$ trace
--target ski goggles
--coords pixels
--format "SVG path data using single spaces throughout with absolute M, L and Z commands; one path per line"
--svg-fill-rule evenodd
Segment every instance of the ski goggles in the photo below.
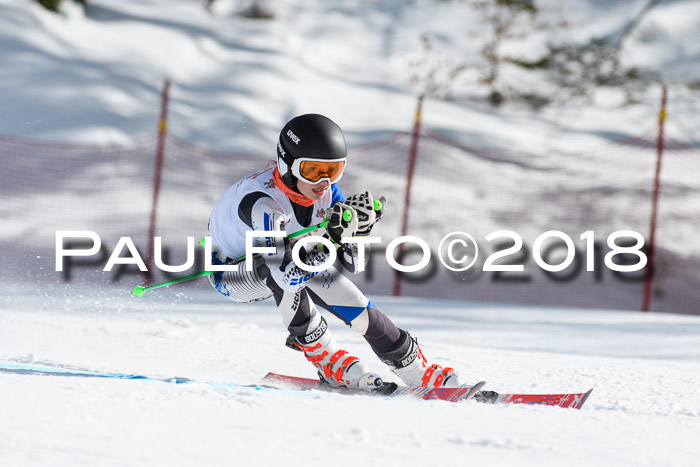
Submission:
M 307 183 L 312 184 L 317 184 L 324 180 L 328 180 L 332 184 L 338 182 L 342 176 L 346 162 L 346 158 L 333 160 L 328 160 L 308 158 L 294 159 L 291 169 L 293 175 Z

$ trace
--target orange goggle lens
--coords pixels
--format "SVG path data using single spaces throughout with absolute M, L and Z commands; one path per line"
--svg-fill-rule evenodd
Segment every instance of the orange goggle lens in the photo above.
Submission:
M 303 179 L 313 183 L 316 182 L 322 178 L 329 178 L 332 183 L 336 182 L 342 174 L 345 166 L 345 161 L 320 161 L 302 160 L 299 166 L 299 173 Z

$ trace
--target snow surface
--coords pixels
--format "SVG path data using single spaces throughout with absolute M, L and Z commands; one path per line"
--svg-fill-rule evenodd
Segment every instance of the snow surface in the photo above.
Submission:
M 595 390 L 582 411 L 545 407 L 454 404 L 226 388 L 203 384 L 177 385 L 158 382 L 30 375 L 0 371 L 0 466 L 191 465 L 454 465 L 621 466 L 697 465 L 700 452 L 700 322 L 697 317 L 602 310 L 515 307 L 408 299 L 372 298 L 377 306 L 419 338 L 429 357 L 456 368 L 467 381 L 486 380 L 490 389 L 508 392 L 562 392 Z M 346 131 L 351 146 L 412 127 L 416 93 L 407 84 L 406 61 L 420 54 L 419 35 L 431 33 L 447 57 L 473 56 L 475 46 L 465 33 L 478 22 L 461 2 L 413 1 L 275 2 L 276 21 L 251 23 L 235 15 L 239 2 L 218 0 L 211 16 L 194 0 L 90 0 L 90 16 L 68 1 L 63 17 L 46 12 L 32 1 L 0 0 L 1 134 L 73 142 L 122 143 L 155 131 L 162 79 L 171 78 L 170 132 L 187 141 L 211 148 L 266 154 L 281 125 L 291 116 L 310 111 L 330 114 Z M 0 290 L 0 363 L 44 363 L 62 367 L 253 385 L 268 371 L 313 377 L 312 366 L 283 345 L 286 334 L 273 304 L 233 305 L 211 291 L 180 286 L 149 292 L 139 300 L 122 288 L 28 283 L 4 277 Z M 425 126 L 475 145 L 542 153 L 560 149 L 582 151 L 618 137 L 644 134 L 655 125 L 660 91 L 652 89 L 637 106 L 619 107 L 620 95 L 600 92 L 593 105 L 553 106 L 539 115 L 514 105 L 497 111 L 474 100 L 467 106 L 428 98 L 423 115 Z M 663 1 L 646 15 L 625 44 L 624 61 L 664 69 L 670 83 L 669 134 L 684 141 L 699 141 L 692 129 L 700 127 L 697 98 L 675 82 L 699 79 L 700 9 L 697 1 Z M 566 2 L 562 11 L 573 25 L 561 33 L 581 37 L 616 35 L 648 1 L 602 1 Z M 335 337 L 387 379 L 395 379 L 356 334 L 329 317 Z M 32 220 L 12 218 L 11 228 L 25 233 Z M 520 44 L 527 53 L 543 45 L 536 36 Z
M 20 2 L 0 1 L 0 55 L 5 73 L 0 82 L 3 105 L 0 114 L 0 134 L 79 142 L 123 142 L 155 131 L 163 79 L 172 80 L 169 131 L 186 141 L 212 148 L 267 154 L 283 123 L 291 117 L 311 111 L 332 116 L 346 132 L 350 145 L 377 139 L 382 134 L 411 129 L 418 90 L 409 84 L 409 61 L 476 64 L 479 42 L 472 38 L 483 31 L 480 16 L 465 2 L 351 0 L 340 5 L 330 2 L 289 0 L 272 2 L 274 21 L 249 21 L 237 15 L 241 1 L 217 0 L 211 15 L 196 0 L 90 0 L 88 14 L 68 0 L 64 2 L 64 15 L 48 13 L 32 1 Z M 456 96 L 476 97 L 465 105 L 428 98 L 423 114 L 423 123 L 476 146 L 509 148 L 538 153 L 553 149 L 580 151 L 620 137 L 641 135 L 655 126 L 661 90 L 653 89 L 635 106 L 621 107 L 621 93 L 600 92 L 593 104 L 577 103 L 555 105 L 540 114 L 512 105 L 498 111 L 478 101 L 486 91 L 476 88 L 472 74 L 466 73 L 452 85 Z M 669 132 L 679 138 L 699 140 L 693 129 L 699 126 L 698 97 L 680 84 L 700 80 L 698 63 L 700 4 L 691 0 L 661 1 L 623 43 L 621 58 L 625 65 L 661 70 L 669 87 Z M 531 57 L 542 50 L 546 39 L 570 38 L 582 42 L 592 37 L 616 37 L 645 6 L 648 0 L 583 1 L 571 2 L 548 0 L 540 2 L 552 20 L 566 20 L 569 26 L 549 36 L 535 33 L 505 45 L 507 52 Z M 420 38 L 424 33 L 433 39 L 434 51 L 429 55 L 422 50 Z
M 457 368 L 467 381 L 486 380 L 488 388 L 508 392 L 577 392 L 595 389 L 581 411 L 535 406 L 486 406 L 479 404 L 375 399 L 367 396 L 261 391 L 196 384 L 179 385 L 148 381 L 12 374 L 0 371 L 0 464 L 4 467 L 43 465 L 61 466 L 128 465 L 337 465 L 480 465 L 585 466 L 697 466 L 700 429 L 700 323 L 695 317 L 650 313 L 513 308 L 451 302 L 380 299 L 376 305 L 419 338 L 428 357 Z M 225 383 L 254 384 L 269 371 L 313 377 L 315 372 L 302 355 L 283 346 L 286 335 L 273 303 L 239 305 L 228 302 L 212 291 L 156 290 L 139 298 L 129 296 L 121 289 L 55 286 L 41 290 L 3 286 L 0 316 L 0 363 L 41 363 L 86 370 L 131 373 Z M 367 362 L 386 379 L 396 380 L 359 336 L 331 316 L 328 321 L 338 340 Z

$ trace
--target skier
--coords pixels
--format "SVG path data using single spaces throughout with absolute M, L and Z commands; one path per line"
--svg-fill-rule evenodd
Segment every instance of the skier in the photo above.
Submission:
M 320 273 L 311 273 L 296 265 L 292 258 L 292 243 L 286 238 L 258 238 L 260 246 L 272 246 L 277 253 L 254 255 L 254 267 L 250 272 L 241 264 L 238 271 L 217 272 L 209 276 L 212 284 L 223 296 L 238 302 L 254 302 L 273 296 L 289 334 L 287 345 L 301 351 L 316 368 L 321 379 L 334 387 L 349 387 L 372 390 L 382 387 L 382 381 L 366 364 L 350 354 L 336 342 L 317 306 L 324 308 L 363 336 L 380 359 L 410 387 L 457 387 L 461 384 L 455 371 L 427 361 L 415 338 L 399 328 L 366 297 L 335 265 Z M 345 171 L 347 150 L 343 132 L 334 122 L 322 115 L 308 114 L 294 117 L 282 129 L 278 140 L 276 165 L 247 176 L 227 189 L 216 202 L 210 217 L 210 235 L 213 247 L 212 264 L 233 264 L 244 255 L 246 231 L 285 231 L 286 235 L 318 223 L 325 218 L 330 219 L 323 235 L 334 243 L 339 261 L 351 274 L 359 272 L 359 246 L 355 243 L 342 243 L 342 237 L 367 236 L 376 222 L 382 217 L 387 200 L 381 197 L 377 204 L 369 191 L 345 198 L 337 184 Z M 308 244 L 300 249 L 299 256 L 305 264 L 315 266 L 326 263 L 329 252 L 323 245 Z M 349 221 L 347 211 L 353 214 Z

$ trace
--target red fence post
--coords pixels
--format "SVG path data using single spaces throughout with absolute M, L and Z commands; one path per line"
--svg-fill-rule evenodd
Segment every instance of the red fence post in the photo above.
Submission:
M 642 307 L 642 311 L 649 311 L 650 306 L 655 259 L 655 235 L 660 185 L 660 177 L 662 156 L 664 147 L 664 126 L 666 115 L 667 89 L 664 85 L 662 93 L 662 99 L 661 108 L 659 112 L 659 126 L 657 148 L 657 160 L 655 172 L 650 229 L 647 269 Z
M 146 263 L 147 270 L 144 275 L 144 286 L 150 286 L 152 276 L 151 272 L 154 259 L 154 241 L 156 225 L 157 210 L 157 206 L 161 182 L 165 141 L 167 132 L 167 115 L 169 96 L 169 88 L 170 84 L 169 80 L 165 80 L 162 92 L 161 103 L 161 112 L 158 127 L 158 136 L 155 163 L 153 191 L 152 206 L 150 215 L 148 240 L 149 244 Z
M 410 150 L 409 164 L 407 176 L 404 205 L 404 211 L 402 221 L 401 236 L 405 236 L 407 232 L 410 204 L 412 181 L 416 163 L 418 143 L 420 134 L 421 119 L 422 107 L 424 96 L 420 95 L 418 99 L 414 125 L 412 133 L 412 140 Z M 393 296 L 400 296 L 401 292 L 401 272 L 396 269 L 393 291 Z M 403 242 L 398 247 L 398 255 L 397 262 L 402 265 L 403 253 Z

